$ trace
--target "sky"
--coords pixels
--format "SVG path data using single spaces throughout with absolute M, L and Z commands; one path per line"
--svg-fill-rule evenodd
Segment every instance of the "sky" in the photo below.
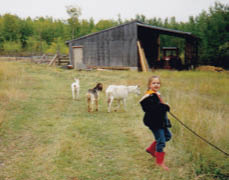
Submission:
M 76 5 L 81 8 L 82 14 L 79 19 L 88 19 L 93 18 L 97 22 L 102 19 L 110 19 L 117 20 L 119 14 L 122 20 L 130 19 L 134 19 L 137 14 L 141 14 L 145 15 L 147 19 L 155 18 L 161 18 L 163 21 L 166 17 L 170 18 L 174 16 L 177 21 L 187 22 L 190 16 L 198 16 L 203 10 L 208 11 L 209 7 L 214 5 L 215 1 L 225 4 L 229 5 L 229 0 L 0 0 L 0 16 L 8 13 L 19 16 L 21 18 L 25 18 L 29 17 L 33 18 L 42 17 L 52 17 L 55 19 L 65 20 L 69 18 L 69 17 L 66 11 L 66 7 L 72 5 Z

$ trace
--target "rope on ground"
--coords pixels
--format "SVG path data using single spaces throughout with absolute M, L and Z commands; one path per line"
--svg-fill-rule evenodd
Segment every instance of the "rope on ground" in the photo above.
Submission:
M 229 154 L 218 147 L 207 140 L 199 135 L 194 131 L 186 125 L 180 120 L 171 112 L 169 112 L 172 117 L 176 120 L 183 126 L 195 135 L 201 139 L 205 142 L 219 151 L 223 153 L 227 156 L 229 157 Z

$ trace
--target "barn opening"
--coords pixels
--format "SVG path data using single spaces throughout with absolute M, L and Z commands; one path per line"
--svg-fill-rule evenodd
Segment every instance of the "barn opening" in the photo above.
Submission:
M 181 53 L 183 53 L 183 59 L 180 58 L 180 62 L 183 68 L 187 68 L 191 65 L 195 66 L 197 62 L 198 56 L 197 45 L 198 47 L 198 38 L 194 37 L 193 37 L 185 32 L 184 32 L 157 27 L 147 25 L 143 24 L 138 24 L 137 29 L 137 36 L 142 48 L 143 48 L 145 55 L 149 68 L 157 68 L 164 67 L 165 66 L 161 66 L 163 59 L 162 57 L 165 55 L 165 51 L 161 51 L 167 48 L 170 49 L 174 49 L 176 55 L 178 58 Z M 166 47 L 167 43 L 163 41 L 164 37 L 165 37 L 168 36 L 174 40 L 173 47 Z M 140 58 L 139 54 L 138 56 L 138 60 Z M 171 54 L 173 53 L 171 50 Z

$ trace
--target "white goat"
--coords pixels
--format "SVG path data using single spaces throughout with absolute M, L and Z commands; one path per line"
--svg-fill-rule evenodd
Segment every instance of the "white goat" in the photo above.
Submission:
M 72 97 L 74 101 L 75 100 L 79 98 L 79 94 L 80 88 L 79 79 L 75 78 L 74 77 L 75 82 L 71 84 L 72 93 Z
M 124 106 L 124 110 L 126 111 L 126 100 L 128 96 L 129 93 L 135 93 L 139 95 L 140 95 L 140 90 L 138 86 L 132 86 L 116 85 L 111 85 L 106 89 L 106 93 L 108 105 L 108 112 L 112 111 L 111 110 L 111 106 L 114 99 L 116 99 L 118 102 L 118 109 L 120 106 L 120 101 L 122 101 Z

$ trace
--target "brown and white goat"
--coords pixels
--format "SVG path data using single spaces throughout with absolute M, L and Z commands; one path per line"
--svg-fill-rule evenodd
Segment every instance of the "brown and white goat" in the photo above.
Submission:
M 88 110 L 88 112 L 92 112 L 93 111 L 93 107 L 95 103 L 96 105 L 96 109 L 94 110 L 98 111 L 98 105 L 99 91 L 102 91 L 103 87 L 102 83 L 98 83 L 93 89 L 89 89 L 87 93 Z

